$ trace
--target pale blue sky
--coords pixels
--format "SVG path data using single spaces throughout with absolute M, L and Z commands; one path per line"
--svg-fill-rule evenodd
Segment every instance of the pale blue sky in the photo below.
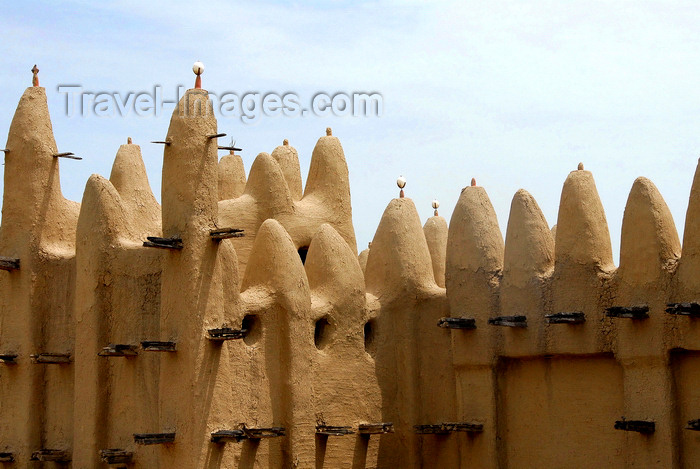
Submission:
M 193 86 L 192 63 L 199 58 L 205 65 L 204 87 L 215 92 L 294 92 L 307 97 L 319 91 L 377 91 L 385 98 L 382 118 L 332 117 L 264 118 L 252 126 L 233 118 L 219 120 L 219 129 L 237 138 L 247 169 L 260 151 L 270 152 L 286 138 L 298 149 L 304 182 L 314 144 L 330 125 L 343 144 L 350 172 L 354 222 L 360 250 L 371 240 L 385 206 L 398 192 L 394 181 L 400 173 L 408 179 L 406 194 L 414 200 L 423 221 L 432 215 L 431 199 L 440 199 L 442 215 L 449 219 L 462 187 L 474 177 L 489 193 L 504 232 L 511 199 L 516 190 L 523 187 L 535 196 L 551 226 L 556 222 L 561 186 L 567 174 L 581 161 L 593 172 L 607 214 L 614 250 L 618 252 L 621 220 L 629 189 L 637 176 L 652 178 L 670 207 L 681 236 L 690 186 L 700 151 L 700 7 L 696 2 L 613 1 L 367 2 L 288 2 L 258 1 L 197 3 L 153 1 L 99 2 L 2 2 L 0 8 L 0 51 L 4 65 L 0 70 L 0 134 L 6 135 L 19 97 L 31 81 L 30 67 L 39 64 L 41 83 L 47 90 L 58 149 L 84 157 L 83 161 L 61 161 L 63 194 L 79 202 L 87 179 L 92 172 L 108 176 L 117 147 L 130 135 L 141 148 L 154 192 L 159 199 L 162 147 L 147 142 L 165 137 L 170 112 L 154 117 L 66 117 L 58 84 L 79 84 L 89 91 L 148 91 L 157 83 L 171 99 L 178 85 Z

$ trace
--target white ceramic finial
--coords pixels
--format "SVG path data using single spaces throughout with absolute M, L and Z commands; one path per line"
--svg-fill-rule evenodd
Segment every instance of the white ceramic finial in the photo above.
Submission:
M 406 184 L 406 180 L 402 175 L 397 178 L 397 186 L 401 189 L 400 192 L 399 197 L 402 198 L 404 197 L 404 193 L 403 188 L 404 188 Z
M 196 61 L 193 65 L 193 71 L 196 75 L 195 85 L 195 89 L 201 89 L 201 74 L 202 74 L 204 70 L 204 66 L 202 62 L 198 61 Z

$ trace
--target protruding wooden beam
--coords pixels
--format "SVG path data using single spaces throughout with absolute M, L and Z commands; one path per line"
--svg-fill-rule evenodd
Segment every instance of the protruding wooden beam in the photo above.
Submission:
M 648 305 L 640 305 L 631 307 L 613 306 L 605 309 L 605 313 L 607 317 L 614 318 L 625 318 L 637 320 L 646 319 L 649 317 L 648 313 L 649 309 Z
M 501 316 L 488 319 L 488 324 L 498 326 L 512 327 L 527 328 L 527 320 L 526 316 L 522 315 L 514 315 L 512 316 Z
M 688 420 L 688 426 L 684 428 L 687 430 L 693 430 L 697 432 L 700 432 L 700 419 L 696 419 L 694 420 Z
M 109 464 L 128 464 L 132 462 L 133 458 L 133 452 L 128 451 L 123 449 L 103 449 L 99 451 L 99 454 L 102 462 Z
M 453 431 L 457 432 L 478 433 L 483 432 L 483 423 L 467 422 L 460 422 L 456 423 L 446 423 L 445 425 L 453 426 Z
M 215 329 L 208 329 L 208 339 L 212 341 L 221 341 L 230 340 L 241 339 L 245 337 L 248 331 L 247 329 L 233 329 L 226 327 Z
M 0 354 L 0 363 L 3 364 L 9 365 L 13 365 L 17 363 L 16 360 L 18 356 L 17 354 Z
M 242 151 L 242 149 L 237 147 L 231 146 L 218 146 L 218 149 L 221 150 L 238 151 Z
M 220 240 L 237 237 L 241 237 L 245 236 L 243 229 L 231 228 L 222 228 L 220 229 L 216 229 L 210 230 L 210 237 L 214 240 Z
M 271 438 L 285 436 L 285 427 L 268 427 L 252 428 L 244 426 L 241 428 L 246 438 L 255 440 L 260 439 Z
M 666 312 L 670 314 L 686 316 L 693 318 L 700 317 L 700 303 L 693 301 L 694 302 L 672 303 L 667 304 Z
M 363 435 L 379 434 L 394 433 L 393 423 L 389 422 L 376 423 L 360 424 L 358 428 L 358 434 Z
M 700 431 L 700 419 L 694 419 L 696 420 L 692 420 L 688 421 L 688 425 L 686 428 L 686 429 L 696 431 Z
M 228 430 L 221 430 L 211 433 L 211 441 L 215 443 L 224 443 L 230 441 L 239 442 L 244 439 L 255 440 L 285 436 L 285 427 L 247 427 L 244 423 L 240 429 Z
M 416 425 L 414 427 L 415 432 L 419 434 L 448 434 L 454 432 L 458 432 L 479 433 L 483 432 L 483 424 L 476 422 L 445 422 L 438 424 Z
M 173 443 L 175 439 L 175 433 L 173 432 L 171 433 L 152 433 L 134 434 L 134 439 L 135 443 L 141 445 L 145 445 L 166 444 Z
M 138 355 L 137 349 L 137 345 L 127 344 L 110 344 L 102 348 L 98 355 L 105 357 L 123 357 L 134 356 Z
M 75 153 L 69 152 L 61 152 L 63 153 L 58 153 L 51 155 L 55 158 L 66 158 L 78 160 L 82 160 L 82 157 L 78 157 L 73 154 Z
M 167 249 L 171 249 L 180 250 L 183 248 L 182 239 L 177 237 L 168 238 L 149 236 L 143 244 L 144 247 L 153 247 Z
M 171 145 L 172 141 L 171 139 L 167 139 L 164 141 L 153 141 L 150 143 L 158 144 L 162 144 L 167 146 Z
M 54 449 L 40 449 L 32 453 L 30 460 L 34 461 L 51 462 L 49 461 L 58 462 L 67 462 L 71 461 L 71 456 L 69 452 L 64 450 Z
M 562 312 L 551 314 L 545 315 L 545 319 L 547 323 L 552 324 L 580 324 L 586 322 L 585 313 L 577 311 L 575 312 Z
M 618 430 L 628 431 L 632 431 L 644 434 L 653 434 L 655 431 L 655 421 L 635 420 L 626 420 L 623 416 L 622 420 L 620 420 L 615 422 L 614 428 Z
M 414 429 L 415 433 L 420 434 L 449 434 L 453 430 L 444 424 L 424 424 L 422 425 L 414 425 Z
M 238 442 L 245 439 L 243 431 L 239 429 L 235 430 L 221 430 L 211 433 L 211 442 L 215 443 Z
M 439 327 L 451 329 L 476 329 L 476 322 L 474 318 L 458 317 L 444 317 L 440 318 L 437 324 Z
M 30 355 L 32 362 L 36 364 L 67 364 L 71 363 L 72 359 L 71 355 L 68 353 L 41 353 Z
M 142 341 L 141 344 L 143 350 L 146 351 L 169 352 L 176 352 L 176 343 L 168 341 Z
M 342 436 L 347 435 L 355 433 L 350 426 L 332 426 L 323 424 L 316 426 L 316 434 L 322 436 Z
M 4 270 L 8 271 L 19 270 L 20 268 L 20 259 L 16 258 L 4 257 L 0 256 L 0 270 Z
M 217 138 L 224 137 L 228 134 L 224 133 L 216 133 L 218 134 L 213 134 L 207 135 L 205 136 L 209 139 L 212 139 Z

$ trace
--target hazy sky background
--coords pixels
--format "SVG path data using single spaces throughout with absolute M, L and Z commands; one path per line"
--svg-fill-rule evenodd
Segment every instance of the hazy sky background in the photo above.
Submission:
M 165 138 L 171 108 L 157 117 L 67 117 L 59 84 L 80 84 L 87 91 L 147 91 L 161 84 L 166 99 L 174 98 L 178 85 L 193 86 L 191 66 L 196 59 L 205 63 L 204 88 L 214 92 L 294 92 L 307 99 L 319 92 L 380 92 L 385 100 L 383 117 L 263 118 L 251 126 L 235 118 L 219 119 L 219 129 L 235 137 L 248 171 L 257 153 L 270 152 L 286 138 L 298 149 L 304 184 L 312 150 L 328 125 L 342 142 L 349 167 L 355 229 L 360 250 L 371 240 L 387 202 L 399 193 L 394 181 L 402 173 L 407 179 L 406 195 L 415 201 L 423 222 L 432 214 L 431 199 L 440 199 L 440 214 L 448 219 L 462 189 L 473 177 L 487 190 L 505 234 L 511 198 L 520 187 L 534 194 L 551 227 L 556 221 L 562 182 L 581 160 L 593 172 L 608 219 L 616 259 L 623 211 L 634 178 L 646 175 L 657 185 L 673 213 L 681 238 L 690 187 L 700 151 L 700 7 L 696 2 L 584 1 L 395 2 L 391 1 L 276 2 L 272 1 L 211 2 L 204 6 L 194 2 L 136 1 L 114 2 L 1 2 L 0 134 L 6 135 L 19 98 L 31 81 L 30 69 L 36 62 L 47 94 L 58 151 L 71 151 L 85 160 L 60 162 L 64 196 L 80 202 L 85 183 L 92 172 L 108 176 L 118 147 L 130 136 L 141 148 L 154 193 L 159 198 L 163 146 L 147 143 Z

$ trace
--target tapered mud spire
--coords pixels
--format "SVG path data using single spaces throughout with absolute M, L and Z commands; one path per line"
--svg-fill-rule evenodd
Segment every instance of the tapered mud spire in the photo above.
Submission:
M 115 330 L 115 312 L 126 298 L 111 290 L 123 277 L 116 275 L 115 281 L 105 282 L 105 278 L 112 278 L 112 272 L 119 272 L 118 253 L 123 241 L 136 237 L 130 218 L 124 208 L 121 197 L 110 181 L 99 175 L 91 175 L 86 184 L 77 225 L 76 258 L 75 348 L 81 352 L 75 359 L 74 368 L 75 391 L 74 396 L 74 449 L 72 460 L 76 467 L 91 467 L 99 464 L 98 452 L 107 442 L 106 428 L 113 428 L 114 422 L 106 421 L 109 398 L 108 386 L 109 374 L 97 354 L 100 348 L 111 339 L 109 332 Z M 130 274 L 143 268 L 144 262 L 133 266 Z M 139 311 L 134 319 L 144 312 Z M 103 301 L 106 296 L 111 301 Z
M 546 275 L 554 267 L 554 241 L 546 220 L 534 198 L 526 191 L 521 189 L 516 192 L 512 200 L 506 235 L 504 258 L 504 279 L 518 286 L 524 286 L 533 277 Z
M 30 229 L 38 235 L 36 240 L 47 246 L 60 247 L 74 249 L 75 233 L 79 204 L 65 199 L 61 194 L 58 159 L 53 156 L 58 153 L 54 137 L 44 88 L 36 86 L 27 88 L 20 100 L 10 127 L 5 156 L 4 181 L 4 193 L 2 213 L 3 238 L 12 244 L 15 237 L 26 238 L 26 230 Z
M 555 245 L 555 255 L 556 263 L 571 264 L 594 266 L 599 269 L 608 270 L 613 268 L 612 251 L 608 227 L 604 211 L 591 172 L 584 170 L 578 170 L 570 173 L 563 186 L 558 216 Z
M 137 230 L 139 239 L 149 235 L 159 234 L 161 229 L 161 212 L 160 207 L 152 192 L 141 154 L 140 146 L 128 143 L 120 146 L 113 165 L 110 177 L 110 181 L 121 197 L 121 201 L 127 212 L 132 225 Z
M 206 91 L 197 89 L 189 89 L 173 112 L 166 140 L 170 143 L 165 146 L 162 183 L 163 236 L 171 236 L 182 232 L 190 225 L 214 227 L 217 219 L 218 187 L 218 160 L 216 139 L 206 138 L 217 133 L 217 125 L 210 100 Z
M 276 160 L 266 153 L 260 153 L 256 158 L 251 168 L 249 177 L 246 185 L 245 194 L 249 195 L 255 199 L 260 219 L 274 218 L 277 214 L 292 212 L 294 204 L 282 171 Z
M 427 220 L 423 228 L 427 244 L 430 252 L 435 280 L 438 286 L 445 287 L 445 272 L 446 252 L 448 233 L 448 226 L 444 217 L 437 215 L 437 209 L 435 206 L 435 215 Z
M 223 156 L 219 162 L 218 175 L 218 184 L 219 200 L 224 200 L 237 198 L 245 192 L 246 180 L 245 170 L 241 156 L 235 154 L 232 150 L 230 154 Z
M 283 144 L 275 148 L 271 155 L 278 163 L 281 169 L 288 186 L 292 199 L 298 202 L 302 197 L 302 185 L 299 160 L 297 150 L 293 147 L 289 145 L 286 139 Z
M 330 225 L 324 223 L 312 239 L 306 259 L 305 267 L 313 297 L 318 301 L 328 303 L 339 311 L 356 311 L 361 309 L 365 301 L 365 289 L 364 278 L 357 257 L 344 240 Z
M 392 200 L 385 210 L 374 237 L 367 262 L 365 277 L 367 291 L 382 299 L 403 295 L 408 291 L 415 292 L 426 291 L 436 287 L 432 269 L 432 262 L 418 214 L 412 200 L 408 198 L 398 198 Z
M 304 198 L 311 196 L 324 201 L 325 205 L 332 207 L 332 209 L 352 217 L 352 211 L 350 207 L 350 186 L 348 176 L 348 166 L 345 160 L 345 155 L 339 139 L 329 133 L 324 137 L 319 138 L 311 157 L 311 164 L 309 168 L 309 174 L 304 191 Z
M 490 296 L 493 288 L 497 287 L 499 278 L 503 267 L 504 243 L 495 212 L 484 187 L 471 186 L 463 189 L 450 220 L 446 253 L 446 277 L 445 282 L 451 311 L 460 311 L 475 297 L 483 295 Z
M 641 177 L 636 179 L 629 194 L 622 224 L 620 263 L 619 273 L 624 282 L 640 285 L 657 281 L 663 271 L 674 267 L 676 261 L 680 256 L 681 248 L 679 239 L 671 213 L 657 188 L 649 179 Z
M 83 243 L 91 239 L 97 240 L 106 238 L 112 243 L 123 237 L 134 237 L 133 224 L 123 203 L 122 197 L 110 181 L 99 175 L 94 174 L 88 180 L 84 192 L 78 224 L 79 234 Z
M 242 283 L 241 292 L 253 287 L 264 287 L 268 292 L 283 294 L 295 301 L 308 302 L 309 288 L 305 271 L 293 242 L 291 238 L 280 223 L 273 219 L 267 219 L 261 226 L 256 236 Z

